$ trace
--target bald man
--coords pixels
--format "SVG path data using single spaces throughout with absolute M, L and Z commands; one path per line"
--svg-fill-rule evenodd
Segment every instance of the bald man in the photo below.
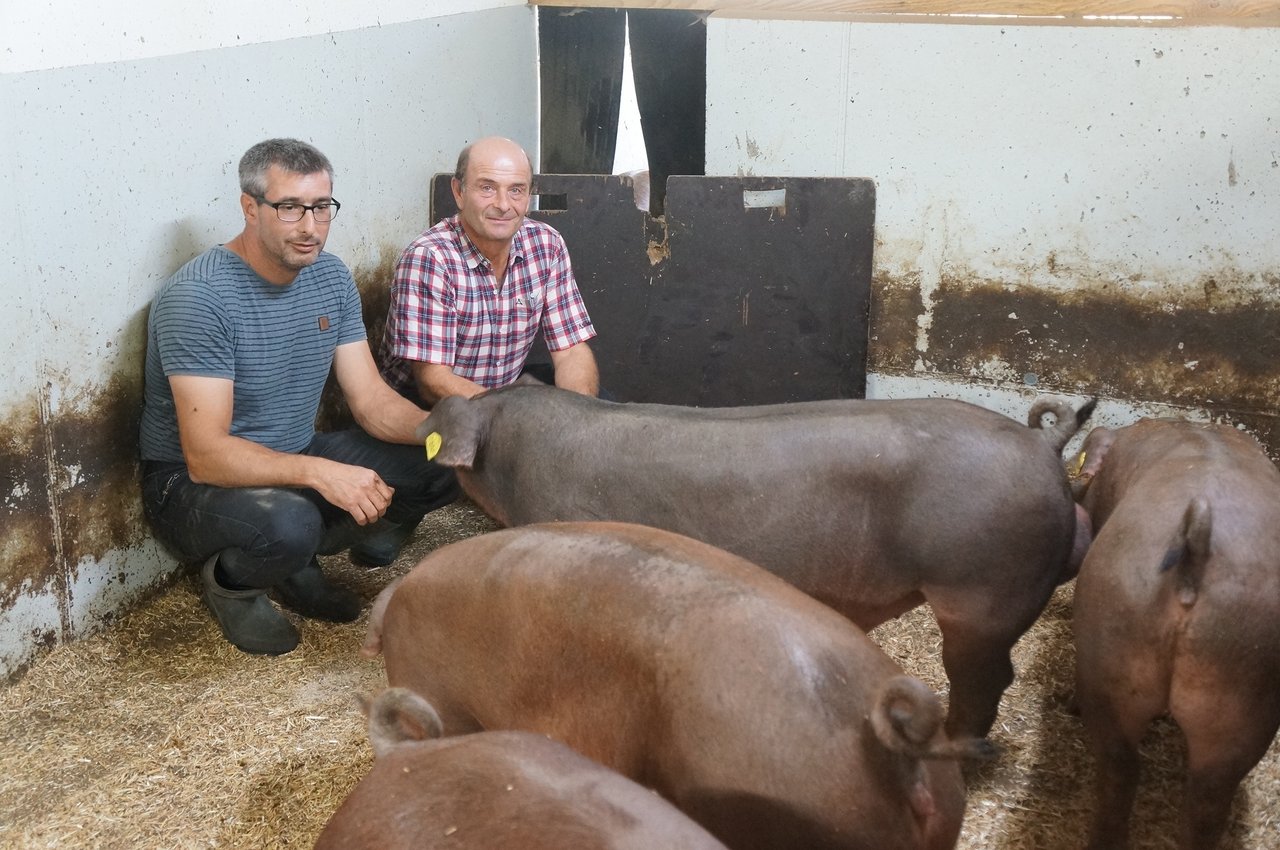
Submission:
M 384 378 L 403 395 L 428 406 L 449 395 L 469 396 L 514 382 L 519 377 L 536 336 L 541 332 L 551 356 L 556 386 L 593 396 L 598 395 L 598 369 L 587 341 L 596 335 L 579 292 L 564 241 L 551 226 L 526 218 L 532 187 L 532 164 L 526 152 L 509 138 L 487 137 L 468 145 L 460 153 L 451 186 L 459 213 L 430 227 L 404 250 L 395 271 L 380 357 Z

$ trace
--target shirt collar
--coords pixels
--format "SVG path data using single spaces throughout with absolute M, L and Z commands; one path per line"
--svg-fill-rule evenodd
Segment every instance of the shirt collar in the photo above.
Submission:
M 473 267 L 490 264 L 487 259 L 470 238 L 463 227 L 459 215 L 456 214 L 449 219 L 449 225 L 456 235 L 458 241 L 464 252 L 469 266 Z M 525 217 L 513 238 L 508 260 L 509 266 L 518 260 L 522 263 L 526 253 L 529 238 L 527 225 L 529 220 Z

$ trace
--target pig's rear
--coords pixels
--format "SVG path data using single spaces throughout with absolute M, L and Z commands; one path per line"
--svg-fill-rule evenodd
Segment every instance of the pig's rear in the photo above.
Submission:
M 1252 440 L 1228 427 L 1169 420 L 1146 420 L 1126 428 L 1091 432 L 1083 447 L 1079 493 L 1099 527 L 1076 584 L 1073 622 L 1077 648 L 1077 692 L 1098 769 L 1097 808 L 1090 847 L 1103 847 L 1127 833 L 1133 790 L 1137 782 L 1138 744 L 1149 722 L 1166 713 L 1174 719 L 1188 741 L 1182 848 L 1213 848 L 1225 827 L 1236 787 L 1265 753 L 1280 725 L 1280 474 Z

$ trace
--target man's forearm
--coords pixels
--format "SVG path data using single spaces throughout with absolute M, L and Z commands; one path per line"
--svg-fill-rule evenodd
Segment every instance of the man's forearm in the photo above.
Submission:
M 444 397 L 459 395 L 469 398 L 485 390 L 484 386 L 457 375 L 448 367 L 435 364 L 418 363 L 413 370 L 416 384 L 420 396 L 426 404 L 433 405 Z
M 327 502 L 346 511 L 361 525 L 373 522 L 384 514 L 394 492 L 373 470 L 315 456 L 278 452 L 241 438 L 229 436 L 207 441 L 197 449 L 183 448 L 191 478 L 197 483 L 226 487 L 290 487 L 316 490 Z
M 584 342 L 558 353 L 552 352 L 556 386 L 565 389 L 591 396 L 598 396 L 599 384 L 598 368 L 593 354 Z
M 352 410 L 353 415 L 360 427 L 373 437 L 391 443 L 411 445 L 418 442 L 415 432 L 418 426 L 429 414 L 424 410 L 384 384 L 385 392 L 379 391 L 365 408 Z
M 316 488 L 323 465 L 331 462 L 321 458 L 276 451 L 244 438 L 226 435 L 199 445 L 192 445 L 190 441 L 183 440 L 183 451 L 191 479 L 197 483 L 226 487 L 275 486 Z

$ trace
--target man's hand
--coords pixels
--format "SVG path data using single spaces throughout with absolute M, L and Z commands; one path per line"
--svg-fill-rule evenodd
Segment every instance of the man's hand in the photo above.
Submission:
M 359 525 L 366 525 L 377 521 L 384 514 L 392 499 L 394 489 L 387 484 L 372 470 L 361 467 L 332 462 L 322 475 L 315 488 L 328 502 L 347 511 Z

